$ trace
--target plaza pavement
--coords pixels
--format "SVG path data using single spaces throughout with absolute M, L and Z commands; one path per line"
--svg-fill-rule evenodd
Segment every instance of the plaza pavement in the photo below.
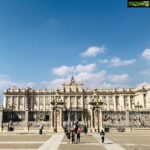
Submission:
M 22 150 L 26 149 L 31 150 L 35 149 L 34 150 L 39 148 L 40 146 L 41 145 L 51 137 L 51 135 L 45 134 L 41 135 L 35 134 L 24 134 L 16 133 L 18 134 L 10 133 L 6 133 L 4 134 L 0 134 L 0 150 L 10 150 L 8 149 L 12 150 L 16 150 L 17 149 Z
M 108 133 L 107 136 L 110 140 L 112 140 L 116 143 L 120 145 L 126 149 L 127 150 L 150 150 L 150 130 L 144 130 L 146 131 L 141 131 L 125 132 L 120 132 Z
M 114 132 L 106 133 L 105 143 L 103 144 L 102 144 L 100 139 L 100 135 L 96 133 L 90 133 L 85 136 L 84 134 L 81 134 L 81 140 L 79 144 L 71 144 L 68 140 L 64 133 L 58 133 L 52 134 L 46 133 L 41 135 L 37 134 L 13 134 L 15 133 L 9 134 L 11 133 L 0 134 L 0 150 L 19 150 L 26 150 L 24 149 L 33 150 L 150 150 L 150 131 L 145 131 L 137 132 L 139 131 L 136 131 L 132 132 Z

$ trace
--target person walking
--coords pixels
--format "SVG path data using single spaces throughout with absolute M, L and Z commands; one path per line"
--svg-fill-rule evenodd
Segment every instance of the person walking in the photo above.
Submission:
M 40 134 L 42 135 L 43 131 L 43 126 L 44 125 L 40 124 L 39 133 Z
M 103 130 L 100 132 L 100 134 L 102 143 L 104 143 L 105 138 L 105 134 Z
M 73 144 L 75 144 L 75 133 L 74 129 L 71 133 L 72 143 Z
M 85 136 L 87 133 L 87 128 L 88 127 L 84 126 L 84 130 Z
M 77 143 L 80 143 L 80 136 L 81 130 L 82 129 L 78 128 L 77 133 Z
M 68 142 L 70 143 L 70 137 L 71 139 L 70 134 L 70 130 L 68 130 L 67 133 Z

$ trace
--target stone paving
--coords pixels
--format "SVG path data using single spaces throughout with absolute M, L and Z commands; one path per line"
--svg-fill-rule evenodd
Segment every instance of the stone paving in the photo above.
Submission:
M 112 140 L 116 143 L 120 145 L 126 149 L 127 150 L 150 150 L 150 132 L 149 130 L 147 131 L 142 131 L 138 132 L 140 131 L 128 132 L 129 133 L 123 132 L 109 133 L 108 132 L 107 137 Z
M 72 144 L 70 140 L 69 142 L 66 136 L 65 136 L 60 145 L 58 150 L 105 150 L 105 148 L 103 148 L 101 144 L 100 144 L 96 138 L 95 138 L 90 134 L 86 135 L 86 136 L 83 134 L 81 134 L 80 143 L 76 144 Z
M 103 145 L 102 146 L 107 150 L 126 150 L 118 144 L 117 144 L 110 140 L 106 137 L 105 136 L 105 141 Z M 99 142 L 100 143 L 101 143 L 100 136 L 99 134 L 93 134 L 93 135 Z
M 85 134 L 81 134 L 81 142 L 77 144 L 73 144 L 69 142 L 64 133 L 46 134 L 38 135 L 40 134 L 10 134 L 4 133 L 6 134 L 0 134 L 0 150 L 16 150 L 14 149 L 24 150 L 28 149 L 29 150 L 150 150 L 150 131 L 148 130 L 149 131 L 144 131 L 138 132 L 140 131 L 128 132 L 114 132 L 106 133 L 105 143 L 103 144 L 102 144 L 100 139 L 100 135 L 96 133 L 84 135 Z
M 7 133 L 9 134 L 0 134 L 0 150 L 3 149 L 12 149 L 10 150 L 17 149 L 23 149 L 21 150 L 26 149 L 34 149 L 34 150 L 39 148 L 41 144 L 45 143 L 51 135 L 43 134 L 44 135 L 32 134 L 11 134 Z
M 53 136 L 49 138 L 44 144 L 40 146 L 38 150 L 58 150 L 58 148 L 64 136 L 64 133 L 54 133 L 56 134 L 52 135 Z

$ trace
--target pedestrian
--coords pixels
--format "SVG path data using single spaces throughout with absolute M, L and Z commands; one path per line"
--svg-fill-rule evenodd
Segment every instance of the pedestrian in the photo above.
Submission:
M 104 131 L 102 130 L 100 133 L 102 143 L 104 143 L 105 135 Z
M 41 134 L 42 136 L 43 130 L 43 125 L 41 123 L 39 130 L 39 134 Z
M 84 130 L 85 136 L 87 133 L 87 128 L 88 127 L 84 126 Z
M 71 133 L 72 143 L 73 144 L 75 144 L 75 133 L 74 129 Z
M 68 129 L 66 134 L 68 139 L 68 143 L 70 143 L 70 137 L 71 139 L 70 134 L 70 129 L 69 131 Z
M 82 129 L 78 128 L 77 133 L 77 143 L 80 143 L 80 136 L 81 130 Z

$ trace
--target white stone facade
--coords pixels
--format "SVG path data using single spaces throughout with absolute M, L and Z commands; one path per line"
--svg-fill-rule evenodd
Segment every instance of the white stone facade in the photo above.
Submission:
M 96 127 L 97 118 L 95 115 L 95 111 L 93 108 L 96 106 L 90 105 L 90 102 L 95 102 L 100 101 L 102 102 L 101 109 L 104 112 L 115 112 L 120 111 L 124 112 L 128 110 L 129 111 L 150 111 L 150 85 L 133 88 L 123 88 L 101 89 L 84 89 L 82 83 L 76 83 L 73 77 L 69 83 L 64 83 L 61 89 L 41 89 L 37 90 L 29 88 L 25 89 L 21 89 L 16 87 L 12 88 L 9 88 L 4 91 L 3 104 L 3 108 L 4 112 L 14 112 L 17 114 L 18 120 L 28 123 L 30 121 L 42 121 L 46 120 L 49 124 L 50 128 L 57 126 L 57 129 L 63 127 L 64 122 L 76 121 L 78 120 L 82 122 L 86 122 L 90 128 Z M 7 116 L 7 121 L 13 116 Z M 44 118 L 47 117 L 47 119 Z

